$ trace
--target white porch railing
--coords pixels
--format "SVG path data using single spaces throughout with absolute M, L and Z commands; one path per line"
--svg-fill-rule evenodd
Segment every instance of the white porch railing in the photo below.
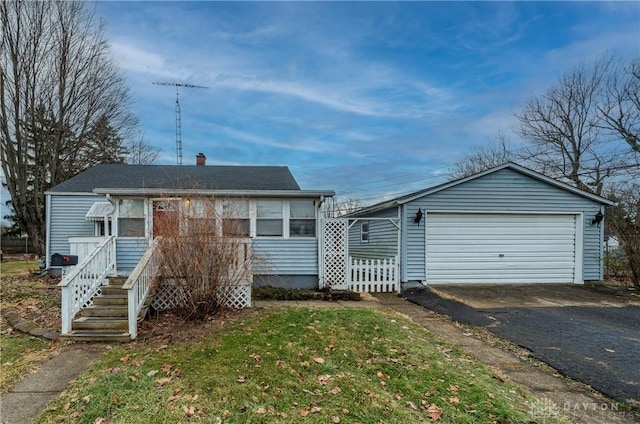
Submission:
M 398 256 L 392 258 L 378 259 L 361 259 L 350 257 L 350 276 L 349 286 L 351 290 L 358 292 L 400 292 L 399 265 Z
M 67 334 L 71 332 L 72 326 L 72 322 L 76 314 L 83 308 L 90 305 L 92 297 L 97 293 L 107 276 L 116 272 L 116 242 L 114 236 L 105 237 L 99 245 L 66 275 L 65 274 L 58 286 L 62 288 L 61 299 L 62 334 Z
M 96 236 L 92 237 L 69 237 L 68 241 L 70 246 L 70 255 L 74 255 L 78 256 L 78 261 L 80 262 L 94 250 L 105 238 L 105 236 Z
M 160 261 L 160 252 L 159 245 L 161 238 L 159 237 L 154 240 L 140 260 L 126 281 L 122 288 L 123 290 L 127 290 L 128 298 L 128 328 L 131 341 L 137 337 L 137 323 L 138 315 L 142 309 L 152 287 L 152 283 L 158 272 Z

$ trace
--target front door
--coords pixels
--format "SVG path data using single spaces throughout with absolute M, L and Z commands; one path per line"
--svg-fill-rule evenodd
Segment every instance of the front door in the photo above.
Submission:
M 179 222 L 178 218 L 179 204 L 177 200 L 163 200 L 161 201 L 153 201 L 153 237 L 175 235 L 179 228 Z

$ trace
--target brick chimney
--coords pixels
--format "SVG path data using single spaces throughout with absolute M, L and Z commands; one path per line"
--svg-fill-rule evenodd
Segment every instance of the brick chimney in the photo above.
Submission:
M 206 163 L 206 156 L 202 153 L 198 153 L 196 156 L 196 165 L 200 166 L 204 166 Z

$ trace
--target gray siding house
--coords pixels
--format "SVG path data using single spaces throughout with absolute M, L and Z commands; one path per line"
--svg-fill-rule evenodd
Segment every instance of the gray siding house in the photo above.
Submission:
M 368 207 L 349 215 L 350 219 L 357 219 L 356 224 L 351 226 L 349 237 L 349 252 L 358 257 L 389 257 L 399 252 L 402 282 L 420 282 L 426 284 L 451 283 L 580 283 L 603 279 L 603 220 L 604 206 L 613 204 L 609 200 L 575 188 L 514 163 L 507 163 L 472 176 L 429 188 Z M 394 218 L 400 225 L 394 224 L 390 218 Z
M 332 190 L 302 190 L 287 167 L 257 166 L 204 166 L 204 155 L 199 155 L 198 166 L 100 164 L 87 170 L 46 192 L 47 249 L 47 267 L 55 269 L 51 262 L 51 254 L 78 255 L 80 260 L 106 236 L 116 236 L 116 265 L 118 274 L 127 275 L 133 270 L 151 243 L 157 230 L 153 220 L 159 221 L 161 215 L 182 207 L 193 198 L 210 199 L 219 215 L 239 223 L 243 232 L 240 236 L 250 241 L 252 252 L 263 259 L 255 264 L 254 283 L 303 287 L 318 287 L 318 221 L 320 217 L 320 208 L 325 199 L 334 195 Z

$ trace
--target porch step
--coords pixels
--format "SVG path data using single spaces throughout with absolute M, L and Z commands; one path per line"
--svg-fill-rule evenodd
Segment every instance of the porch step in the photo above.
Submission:
M 60 335 L 60 338 L 68 340 L 82 341 L 89 342 L 93 341 L 108 342 L 130 342 L 130 336 L 128 332 L 108 331 L 96 331 L 74 330 L 68 334 Z
M 122 306 L 98 306 L 94 305 L 87 308 L 81 310 L 78 314 L 79 317 L 122 317 L 126 319 L 128 315 L 128 310 L 126 305 Z
M 124 318 L 120 317 L 102 317 L 104 316 L 97 317 L 82 317 L 74 320 L 72 324 L 72 330 L 97 330 L 104 331 L 121 330 L 126 332 L 128 329 L 128 321 L 126 315 Z
M 98 306 L 127 306 L 127 295 L 125 294 L 123 295 L 102 295 L 93 297 L 92 302 L 93 300 L 93 305 Z

